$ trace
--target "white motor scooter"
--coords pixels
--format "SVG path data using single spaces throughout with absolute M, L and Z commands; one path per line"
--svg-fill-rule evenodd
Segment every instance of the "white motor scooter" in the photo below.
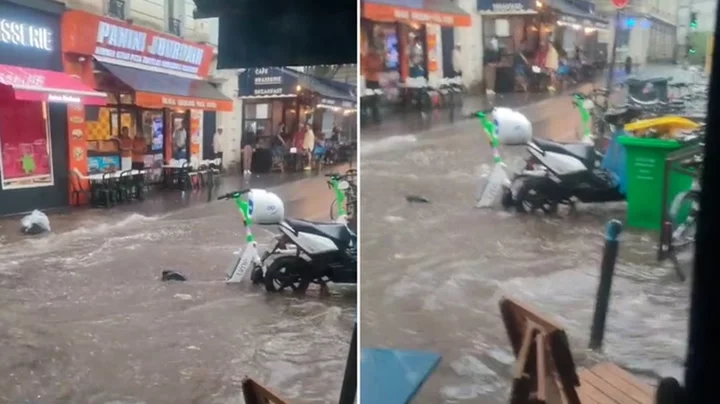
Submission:
M 259 254 L 257 243 L 251 229 L 252 223 L 263 224 L 280 224 L 284 218 L 284 205 L 282 201 L 276 194 L 260 189 L 245 189 L 239 191 L 231 192 L 216 198 L 220 200 L 233 199 L 242 215 L 245 230 L 247 246 L 239 253 L 238 257 L 228 269 L 226 273 L 226 283 L 242 283 L 251 268 L 258 268 L 264 264 Z

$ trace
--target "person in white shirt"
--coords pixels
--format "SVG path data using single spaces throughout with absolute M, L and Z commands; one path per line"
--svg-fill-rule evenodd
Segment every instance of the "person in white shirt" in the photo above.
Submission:
M 461 47 L 458 43 L 454 47 L 452 54 L 452 65 L 454 72 L 454 77 L 458 77 L 462 76 L 462 72 Z
M 174 150 L 173 157 L 176 159 L 187 159 L 187 149 L 186 145 L 187 139 L 187 133 L 185 129 L 182 125 L 182 123 L 176 123 L 176 127 L 173 133 L 173 138 Z
M 214 159 L 220 159 L 220 166 L 222 166 L 222 160 L 223 154 L 222 149 L 223 129 L 222 127 L 218 127 L 216 132 L 213 138 L 213 151 Z
M 307 164 L 304 171 L 309 171 L 312 166 L 312 153 L 315 146 L 315 136 L 311 126 L 312 125 L 306 124 L 306 130 L 305 135 L 303 139 L 303 150 L 307 157 Z

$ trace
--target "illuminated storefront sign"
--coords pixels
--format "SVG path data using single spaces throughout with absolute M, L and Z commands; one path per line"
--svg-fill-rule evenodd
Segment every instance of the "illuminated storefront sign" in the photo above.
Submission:
M 50 29 L 20 22 L 4 18 L 0 18 L 0 42 L 21 47 L 36 49 L 49 52 L 53 52 L 53 33 Z
M 139 30 L 114 24 L 104 21 L 99 21 L 96 40 L 97 46 L 94 53 L 100 56 L 178 71 L 196 74 L 203 63 L 205 56 L 205 49 L 200 46 L 173 40 Z

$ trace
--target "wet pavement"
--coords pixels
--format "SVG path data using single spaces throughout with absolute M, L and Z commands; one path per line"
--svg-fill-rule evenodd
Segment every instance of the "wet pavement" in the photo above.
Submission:
M 520 298 L 555 318 L 566 327 L 578 366 L 601 360 L 611 360 L 652 381 L 656 375 L 682 377 L 689 303 L 689 283 L 678 283 L 671 267 L 655 262 L 656 234 L 629 230 L 623 234 L 613 287 L 603 354 L 586 351 L 598 278 L 605 222 L 613 218 L 625 219 L 625 204 L 581 205 L 576 213 L 562 212 L 556 218 L 474 208 L 474 196 L 482 175 L 488 174 L 492 157 L 479 121 L 474 119 L 416 134 L 401 134 L 364 140 L 361 150 L 361 346 L 431 350 L 443 355 L 442 362 L 415 398 L 417 403 L 507 403 L 513 357 L 497 304 L 503 295 Z M 550 99 L 519 109 L 533 122 L 534 135 L 561 140 L 576 138 L 580 122 L 579 113 L 572 108 L 569 95 Z M 505 147 L 502 155 L 512 168 L 526 153 L 522 147 Z M 417 195 L 430 199 L 431 204 L 409 204 L 404 196 Z
M 307 296 L 269 295 L 262 289 L 249 285 L 231 286 L 223 283 L 225 271 L 238 247 L 242 247 L 244 230 L 237 209 L 231 201 L 207 201 L 205 192 L 183 198 L 178 191 L 174 196 L 155 197 L 143 203 L 106 210 L 84 210 L 50 215 L 53 233 L 35 238 L 17 237 L 18 218 L 2 219 L 0 246 L 0 328 L 0 402 L 145 403 L 243 403 L 239 387 L 243 377 L 251 375 L 294 403 L 325 403 L 338 399 L 355 316 L 356 288 L 334 287 L 330 297 L 320 297 L 318 291 L 310 290 Z M 250 187 L 268 188 L 284 199 L 287 216 L 321 220 L 327 218 L 333 196 L 322 177 L 267 176 L 250 179 Z M 162 270 L 178 270 L 190 279 L 183 283 L 163 283 L 158 279 Z M 220 192 L 247 187 L 242 178 L 226 177 Z M 261 248 L 275 231 L 274 226 L 254 227 Z

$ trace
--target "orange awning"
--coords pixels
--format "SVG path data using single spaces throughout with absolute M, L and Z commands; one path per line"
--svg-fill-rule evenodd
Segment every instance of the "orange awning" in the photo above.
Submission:
M 362 12 L 362 17 L 370 20 L 382 22 L 400 22 L 429 23 L 457 27 L 468 27 L 472 25 L 471 16 L 462 9 L 448 1 L 434 0 L 409 1 L 401 6 L 396 1 L 382 0 L 365 0 Z
M 175 108 L 209 110 L 214 111 L 229 112 L 233 111 L 233 101 L 229 99 L 218 99 L 198 98 L 177 96 L 173 95 L 143 92 L 135 92 L 135 104 L 140 107 L 152 109 L 167 108 Z

